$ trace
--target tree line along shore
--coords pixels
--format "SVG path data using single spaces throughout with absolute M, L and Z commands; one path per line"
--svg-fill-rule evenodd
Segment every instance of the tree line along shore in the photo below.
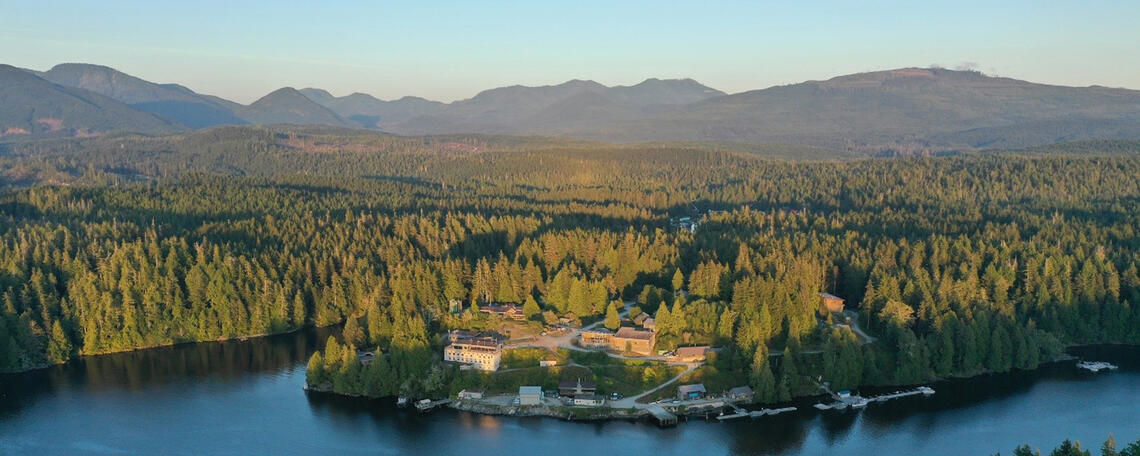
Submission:
M 6 144 L 0 162 L 5 190 L 0 201 L 0 371 L 19 371 L 87 355 L 169 344 L 282 332 L 308 325 L 346 324 L 343 336 L 314 363 L 335 392 L 366 396 L 446 397 L 463 388 L 508 389 L 510 384 L 546 384 L 574 374 L 627 391 L 660 381 L 670 370 L 618 360 L 486 374 L 441 361 L 448 330 L 492 330 L 502 323 L 478 306 L 515 303 L 528 313 L 519 325 L 545 326 L 548 314 L 588 322 L 604 319 L 616 303 L 629 303 L 656 320 L 657 350 L 708 344 L 719 351 L 690 375 L 714 391 L 749 384 L 759 402 L 776 402 L 817 391 L 819 377 L 838 390 L 866 385 L 915 384 L 938 378 L 1025 369 L 1055 358 L 1069 344 L 1140 342 L 1139 236 L 1140 158 L 1135 143 L 1113 143 L 1103 155 L 1087 144 L 1033 151 L 839 162 L 790 162 L 722 146 L 573 144 L 498 137 L 413 138 L 282 128 L 224 128 L 174 137 L 119 137 Z M 820 292 L 842 296 L 873 344 L 820 305 Z M 361 364 L 361 352 L 373 353 L 373 362 Z M 450 304 L 458 299 L 467 306 L 457 313 Z

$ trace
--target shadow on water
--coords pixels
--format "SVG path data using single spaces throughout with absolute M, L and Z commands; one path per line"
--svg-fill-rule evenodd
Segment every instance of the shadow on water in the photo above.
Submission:
M 278 372 L 303 366 L 315 349 L 339 329 L 333 328 L 307 328 L 293 333 L 241 340 L 185 344 L 121 353 L 82 357 L 65 364 L 17 374 L 0 374 L 0 418 L 14 414 L 42 397 L 64 391 L 81 391 L 91 394 L 107 391 L 136 391 L 205 379 L 227 382 L 238 382 L 253 374 Z
M 960 432 L 1004 432 L 1029 442 L 1053 437 L 1040 425 L 1067 428 L 1074 417 L 1049 415 L 1068 410 L 1053 404 L 1057 391 L 1080 390 L 1066 400 L 1082 402 L 1093 391 L 1102 405 L 1113 402 L 1140 370 L 1140 347 L 1081 347 L 1070 350 L 1075 356 L 1120 364 L 1120 373 L 1093 374 L 1075 369 L 1071 362 L 1048 364 L 1035 371 L 1021 371 L 934 383 L 937 395 L 874 404 L 863 410 L 819 412 L 812 408 L 816 398 L 796 401 L 799 411 L 774 417 L 723 422 L 695 417 L 675 428 L 660 429 L 644 421 L 568 422 L 544 418 L 493 417 L 445 409 L 426 415 L 396 408 L 391 398 L 374 400 L 301 392 L 304 365 L 311 353 L 338 329 L 308 329 L 295 333 L 247 340 L 191 344 L 79 359 L 65 365 L 25 373 L 0 376 L 0 453 L 6 436 L 31 446 L 13 448 L 47 449 L 48 453 L 67 453 L 68 446 L 52 446 L 52 435 L 70 430 L 61 421 L 72 408 L 95 408 L 70 419 L 71 426 L 86 426 L 91 416 L 127 415 L 147 424 L 156 409 L 143 402 L 156 401 L 175 423 L 153 423 L 156 428 L 137 433 L 135 445 L 164 448 L 145 435 L 167 426 L 204 426 L 190 431 L 191 435 L 253 425 L 259 426 L 259 437 L 236 439 L 249 452 L 275 439 L 310 449 L 338 447 L 362 454 L 378 446 L 403 454 L 493 454 L 509 448 L 531 448 L 544 454 L 577 454 L 585 449 L 610 445 L 627 452 L 714 454 L 820 454 L 845 451 L 862 454 L 880 444 L 893 449 L 940 454 L 975 453 L 978 442 L 959 442 Z M 993 414 L 1039 412 L 1029 423 L 980 423 Z M 1096 423 L 1081 423 L 1085 430 L 1110 430 L 1122 412 Z M 990 453 L 1012 449 L 1006 442 L 981 442 Z M 864 396 L 892 391 L 898 388 L 863 388 Z M 211 386 L 193 394 L 182 393 L 202 383 Z M 267 415 L 264 423 L 248 423 L 260 415 Z

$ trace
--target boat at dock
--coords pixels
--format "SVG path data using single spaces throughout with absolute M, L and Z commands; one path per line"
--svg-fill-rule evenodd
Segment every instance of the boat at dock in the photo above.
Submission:
M 1102 370 L 1114 370 L 1119 367 L 1110 363 L 1098 361 L 1093 362 L 1087 361 L 1082 361 L 1075 364 L 1078 368 L 1087 370 L 1091 372 L 1096 373 Z

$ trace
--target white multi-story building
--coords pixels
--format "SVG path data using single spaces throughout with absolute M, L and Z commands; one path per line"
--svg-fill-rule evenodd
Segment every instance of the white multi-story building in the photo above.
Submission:
M 477 369 L 487 371 L 494 371 L 498 369 L 501 361 L 503 346 L 503 339 L 496 335 L 472 335 L 453 332 L 451 336 L 451 344 L 444 349 L 444 360 L 447 361 L 470 365 Z

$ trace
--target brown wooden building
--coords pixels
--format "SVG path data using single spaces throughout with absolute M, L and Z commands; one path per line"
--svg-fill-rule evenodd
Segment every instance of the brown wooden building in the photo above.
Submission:
M 642 355 L 652 355 L 656 336 L 654 332 L 648 331 L 638 330 L 631 327 L 622 327 L 613 335 L 610 349 L 621 352 L 627 352 Z
M 831 313 L 842 313 L 844 310 L 844 299 L 841 298 L 828 293 L 820 293 L 820 298 L 821 296 L 823 306 Z

